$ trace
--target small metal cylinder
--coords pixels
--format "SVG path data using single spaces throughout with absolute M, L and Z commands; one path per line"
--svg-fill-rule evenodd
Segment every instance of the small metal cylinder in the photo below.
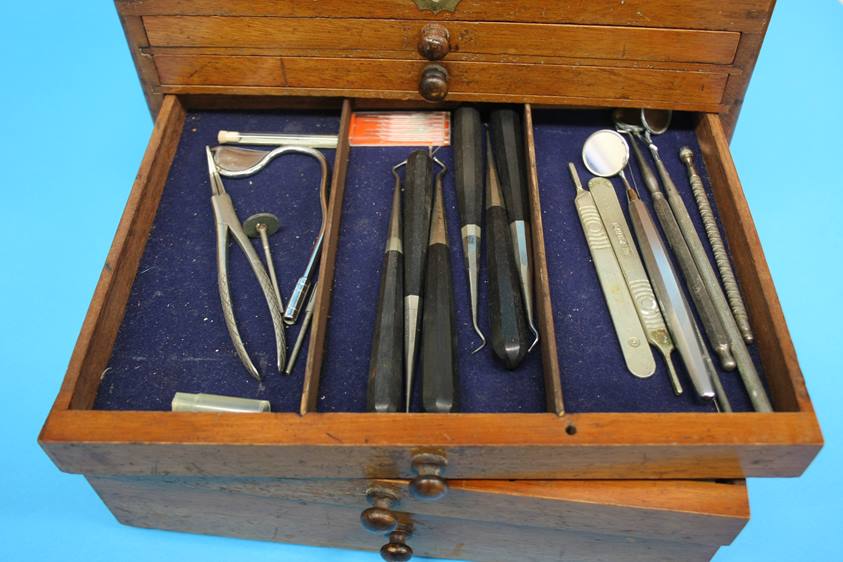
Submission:
M 197 394 L 177 392 L 172 400 L 171 407 L 173 412 L 216 412 L 239 413 L 258 413 L 270 411 L 270 402 L 265 400 L 250 399 L 210 394 Z

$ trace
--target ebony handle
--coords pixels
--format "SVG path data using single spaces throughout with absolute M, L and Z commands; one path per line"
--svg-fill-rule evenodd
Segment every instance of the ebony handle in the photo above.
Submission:
M 449 413 L 455 408 L 456 398 L 457 359 L 456 354 L 456 332 L 450 259 L 450 253 L 447 241 L 441 173 L 436 182 L 425 277 L 425 293 L 423 301 L 421 354 L 422 382 L 422 398 L 424 410 L 428 412 Z
M 380 548 L 380 553 L 383 559 L 387 562 L 405 562 L 411 560 L 413 555 L 413 549 L 406 544 L 412 531 L 407 527 L 402 526 L 389 534 L 389 542 Z
M 424 69 L 421 76 L 419 84 L 419 94 L 426 100 L 432 102 L 438 102 L 444 100 L 447 96 L 449 87 L 448 84 L 449 77 L 447 69 L 443 66 L 438 64 L 429 64 Z
M 522 126 L 520 115 L 513 109 L 499 109 L 491 113 L 489 122 L 493 151 L 501 187 L 510 223 L 516 221 L 529 221 L 529 216 L 527 192 L 527 174 Z
M 486 185 L 487 197 L 486 220 L 487 251 L 488 306 L 492 349 L 508 370 L 515 369 L 525 357 L 529 349 L 526 319 L 517 268 L 514 257 L 509 224 L 500 189 L 491 148 L 487 148 L 487 180 Z
M 520 285 L 512 252 L 512 244 L 506 210 L 500 206 L 488 208 L 486 214 L 488 301 L 489 319 L 492 350 L 508 370 L 512 370 L 518 367 L 526 355 L 529 348 L 525 311 L 521 293 Z
M 483 209 L 484 174 L 483 141 L 484 131 L 479 112 L 476 108 L 466 106 L 458 109 L 454 112 L 453 143 L 457 200 L 461 226 L 472 224 L 481 225 Z
M 391 215 L 380 281 L 380 290 L 373 336 L 369 367 L 368 392 L 368 410 L 374 412 L 396 412 L 401 409 L 402 401 L 404 334 L 403 304 L 404 298 L 403 269 L 404 263 L 402 250 L 401 229 L 401 201 L 400 184 L 396 183 L 394 191 Z
M 447 56 L 450 50 L 450 35 L 446 27 L 438 23 L 431 23 L 426 25 L 422 28 L 417 48 L 420 55 L 425 58 L 432 61 L 439 60 Z
M 440 499 L 446 495 L 448 490 L 447 482 L 441 476 L 447 466 L 447 460 L 443 455 L 432 453 L 420 453 L 413 457 L 412 468 L 417 475 L 410 483 L 410 491 L 414 498 L 422 500 L 433 501 Z
M 433 194 L 432 160 L 425 149 L 411 153 L 407 160 L 404 185 L 402 189 L 402 211 L 404 259 L 404 295 L 421 295 L 424 269 L 429 239 Z

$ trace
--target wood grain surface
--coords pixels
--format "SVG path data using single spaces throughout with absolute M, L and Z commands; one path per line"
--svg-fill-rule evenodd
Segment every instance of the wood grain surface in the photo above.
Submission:
M 387 541 L 383 536 L 367 533 L 360 527 L 359 514 L 367 506 L 362 500 L 356 508 L 301 500 L 287 501 L 263 494 L 253 495 L 202 487 L 192 487 L 160 480 L 135 481 L 89 478 L 90 483 L 120 521 L 129 525 L 334 547 L 361 549 L 375 552 Z M 675 541 L 669 535 L 658 539 L 569 529 L 558 529 L 510 524 L 506 511 L 499 511 L 500 520 L 482 521 L 436 514 L 397 512 L 399 520 L 414 529 L 408 542 L 418 556 L 485 561 L 517 560 L 527 562 L 576 561 L 588 560 L 594 562 L 624 560 L 630 562 L 679 561 L 684 562 L 710 559 L 721 544 L 704 545 Z
M 563 54 L 570 58 L 729 64 L 733 61 L 740 37 L 737 32 L 659 28 L 457 21 L 447 24 L 452 52 L 463 53 L 541 55 Z M 143 20 L 150 47 L 293 48 L 309 50 L 400 51 L 421 60 L 416 46 L 425 22 L 413 20 L 247 17 L 146 16 Z
M 435 452 L 448 457 L 447 478 L 588 479 L 664 479 L 741 478 L 749 476 L 800 476 L 821 447 L 822 440 L 815 418 L 811 413 L 671 414 L 483 414 L 419 414 L 311 413 L 302 417 L 296 414 L 223 414 L 70 410 L 51 413 L 39 441 L 60 468 L 69 472 L 105 475 L 185 475 L 353 478 L 413 478 L 412 457 L 421 452 Z
M 358 0 L 351 2 L 344 0 L 116 0 L 117 8 L 124 14 L 138 16 L 161 15 L 266 16 L 306 18 L 339 18 L 410 19 L 448 21 L 500 21 L 570 23 L 592 25 L 618 25 L 744 31 L 761 31 L 773 6 L 773 0 L 735 0 L 725 3 L 721 0 L 696 0 L 692 6 L 682 0 L 599 0 L 577 1 L 540 0 L 528 2 L 517 0 L 462 0 L 454 13 L 442 11 L 435 16 L 431 11 L 420 11 L 411 0 Z
M 330 505 L 362 510 L 369 506 L 365 495 L 371 486 L 389 489 L 398 499 L 391 509 L 404 513 L 561 530 L 706 545 L 728 544 L 737 536 L 749 517 L 748 499 L 744 482 L 724 483 L 668 480 L 664 481 L 534 481 L 450 480 L 447 496 L 435 502 L 416 500 L 411 496 L 407 480 L 331 479 L 305 479 L 169 477 L 104 477 L 94 479 L 113 490 L 125 485 L 135 489 L 147 488 L 155 492 L 163 487 L 210 492 L 214 494 L 272 499 L 287 502 Z
M 647 106 L 659 102 L 673 106 L 682 105 L 700 109 L 719 106 L 729 76 L 725 71 L 695 72 L 628 67 L 620 68 L 593 66 L 517 64 L 456 61 L 443 63 L 449 72 L 449 99 L 462 94 L 479 96 L 506 95 L 513 99 L 522 96 L 536 96 L 580 98 L 582 104 L 595 99 L 617 99 L 638 100 L 639 105 Z M 154 59 L 163 86 L 258 86 L 307 90 L 317 93 L 321 90 L 335 90 L 353 95 L 358 91 L 374 91 L 387 98 L 402 94 L 419 99 L 418 82 L 425 65 L 424 61 L 384 59 L 194 55 L 159 55 Z
M 66 376 L 53 409 L 84 408 L 92 407 L 99 384 L 100 376 L 108 363 L 135 276 L 181 134 L 185 111 L 175 96 L 169 96 L 163 103 L 148 145 L 104 265 L 69 364 Z
M 542 214 L 537 170 L 532 108 L 527 104 L 524 108 L 524 129 L 526 157 L 528 169 L 528 193 L 530 204 L 530 217 L 532 249 L 534 257 L 533 274 L 537 324 L 541 339 L 539 348 L 542 355 L 544 382 L 548 411 L 561 415 L 565 412 L 561 379 L 561 370 L 559 366 L 553 308 L 551 300 L 550 282 L 547 264 Z

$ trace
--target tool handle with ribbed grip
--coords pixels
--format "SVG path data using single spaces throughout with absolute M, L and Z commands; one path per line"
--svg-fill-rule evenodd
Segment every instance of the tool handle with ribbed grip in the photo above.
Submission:
M 652 283 L 652 287 L 661 305 L 666 323 L 671 331 L 672 337 L 685 365 L 686 370 L 699 397 L 707 399 L 713 398 L 715 393 L 712 380 L 717 375 L 708 356 L 708 352 L 698 334 L 692 312 L 683 294 L 664 245 L 646 207 L 633 191 L 628 192 L 630 218 L 641 252 L 641 256 Z
M 724 327 L 689 249 L 687 243 L 667 201 L 662 193 L 658 192 L 653 197 L 652 202 L 655 213 L 684 279 L 692 300 L 703 324 L 703 328 L 709 342 L 720 360 L 722 366 L 727 370 L 733 370 L 735 366 L 735 361 L 730 349 L 729 342 Z
M 688 147 L 683 147 L 680 151 L 680 158 L 686 165 L 690 183 L 715 260 L 726 294 L 736 322 L 746 343 L 752 343 L 754 340 L 747 313 L 734 273 L 711 206 L 702 181 L 695 167 L 693 160 L 693 151 Z
M 671 350 L 673 345 L 644 267 L 634 243 L 631 232 L 625 218 L 617 195 L 610 181 L 606 178 L 596 177 L 589 181 L 589 190 L 595 202 L 627 284 L 641 322 L 650 343 L 656 346 L 665 346 Z
M 628 369 L 636 377 L 645 378 L 655 374 L 655 361 L 647 341 L 615 254 L 591 194 L 586 191 L 580 191 L 576 197 L 575 203 L 582 227 L 604 295 L 618 340 Z

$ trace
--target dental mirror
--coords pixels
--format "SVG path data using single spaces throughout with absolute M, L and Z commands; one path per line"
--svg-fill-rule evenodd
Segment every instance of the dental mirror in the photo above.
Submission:
M 612 116 L 617 130 L 624 132 L 636 134 L 642 133 L 644 129 L 641 120 L 641 111 L 633 109 L 623 109 L 619 108 L 614 110 Z
M 619 176 L 628 190 L 632 189 L 625 175 L 624 171 L 629 159 L 629 145 L 622 135 L 616 131 L 604 128 L 590 135 L 584 144 L 582 152 L 583 163 L 592 174 L 602 177 L 607 177 Z
M 652 134 L 659 135 L 667 131 L 672 118 L 672 112 L 668 110 L 642 109 L 641 112 L 640 119 L 642 124 L 647 131 Z

